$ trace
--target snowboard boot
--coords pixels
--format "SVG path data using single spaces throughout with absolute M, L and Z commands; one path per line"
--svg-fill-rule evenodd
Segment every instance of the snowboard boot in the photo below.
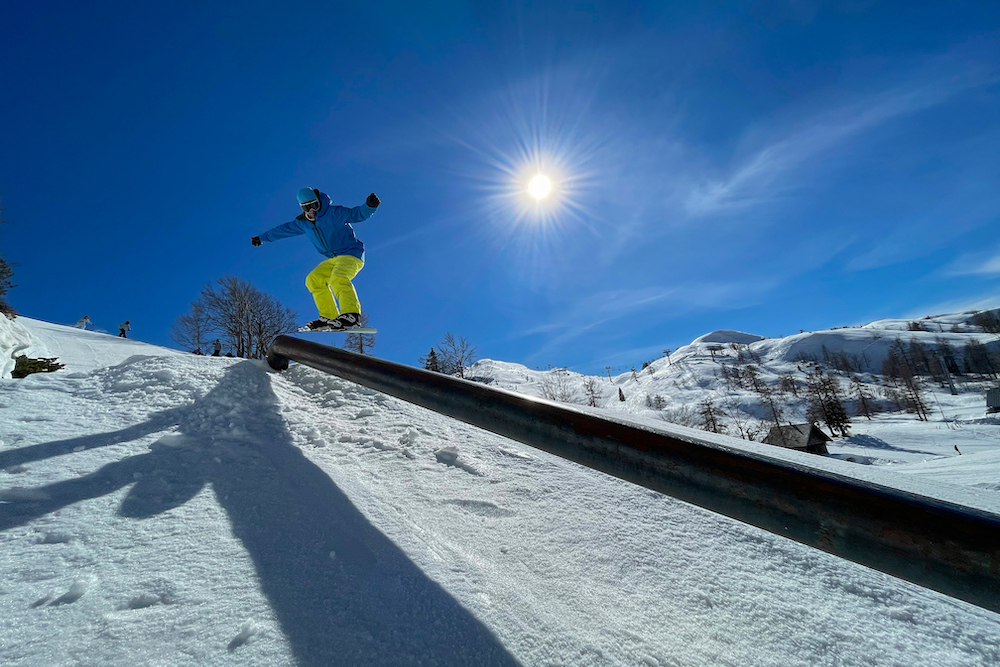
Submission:
M 327 318 L 322 316 L 317 319 L 306 323 L 306 328 L 310 330 L 315 330 L 319 331 L 324 330 L 337 330 L 343 328 L 336 319 Z
M 351 312 L 352 313 L 343 313 L 337 317 L 332 326 L 336 329 L 348 329 L 357 328 L 361 326 L 360 314 Z

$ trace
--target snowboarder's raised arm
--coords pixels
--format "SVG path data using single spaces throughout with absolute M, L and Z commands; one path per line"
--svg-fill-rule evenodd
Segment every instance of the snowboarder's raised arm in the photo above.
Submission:
M 290 237 L 304 234 L 303 220 L 297 219 L 281 224 L 261 234 L 255 238 L 263 242 L 271 242 Z
M 346 215 L 348 222 L 353 223 L 364 221 L 372 215 L 380 204 L 380 200 L 375 193 L 371 193 L 366 200 L 366 203 L 361 205 L 350 208 L 344 207 L 338 207 L 341 211 L 337 211 L 342 215 Z

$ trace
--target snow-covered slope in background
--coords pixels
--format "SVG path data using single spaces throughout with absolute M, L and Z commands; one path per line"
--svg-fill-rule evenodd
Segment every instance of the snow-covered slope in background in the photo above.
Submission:
M 720 378 L 722 366 L 756 365 L 763 383 L 776 388 L 781 376 L 792 376 L 800 386 L 799 396 L 783 395 L 784 422 L 805 422 L 807 403 L 804 390 L 806 374 L 814 367 L 807 360 L 823 360 L 826 355 L 848 354 L 862 366 L 855 374 L 871 397 L 879 395 L 884 382 L 878 374 L 890 347 L 898 340 L 907 346 L 914 340 L 932 348 L 945 340 L 960 354 L 968 340 L 979 342 L 995 353 L 1000 347 L 1000 335 L 986 334 L 971 324 L 973 312 L 932 317 L 919 322 L 930 331 L 910 331 L 908 320 L 885 320 L 862 327 L 806 332 L 775 339 L 734 331 L 720 330 L 705 335 L 663 357 L 650 362 L 647 367 L 612 376 L 587 376 L 565 369 L 537 370 L 513 363 L 490 360 L 478 361 L 469 374 L 490 381 L 493 385 L 531 395 L 551 397 L 570 403 L 586 402 L 585 382 L 593 381 L 601 396 L 596 405 L 602 410 L 627 416 L 691 425 L 699 423 L 698 407 L 705 399 L 759 421 L 760 435 L 766 434 L 770 412 L 758 393 L 728 385 Z M 956 395 L 945 385 L 925 384 L 931 420 L 921 422 L 916 416 L 896 411 L 875 415 L 871 420 L 853 415 L 850 438 L 838 438 L 828 445 L 832 455 L 864 464 L 891 465 L 901 471 L 945 477 L 952 483 L 1000 490 L 1000 467 L 985 464 L 985 473 L 970 459 L 1000 448 L 1000 415 L 986 416 L 985 393 L 995 382 L 956 378 Z M 839 377 L 844 396 L 850 396 L 846 377 Z M 953 471 L 944 476 L 939 472 L 946 469 Z M 625 400 L 619 401 L 619 388 Z
M 65 373 L 87 372 L 120 363 L 132 355 L 177 356 L 187 356 L 178 351 L 106 334 L 68 327 L 19 316 L 14 322 L 4 318 L 0 323 L 0 355 L 5 360 L 9 358 L 13 369 L 13 358 L 22 353 L 30 357 L 56 357 L 66 365 Z M 25 343 L 22 348 L 9 350 L 3 341 L 5 336 L 21 337 Z M 10 377 L 8 372 L 2 377 Z
M 98 665 L 641 665 L 996 665 L 1000 659 L 1000 616 L 886 576 L 301 366 L 274 375 L 260 362 L 186 355 L 130 341 L 19 319 L 38 350 L 67 364 L 65 371 L 0 382 L 0 650 L 3 665 L 93 664 Z M 997 463 L 995 439 L 975 457 L 922 453 L 945 483 L 908 475 L 904 482 L 932 494 L 970 480 L 956 465 L 975 468 L 981 480 Z M 697 343 L 675 369 L 657 368 L 648 381 L 696 392 L 703 375 Z M 543 373 L 492 361 L 493 377 L 528 390 L 546 378 Z M 608 382 L 631 394 L 623 410 L 614 396 L 607 409 L 649 418 L 630 373 Z M 892 471 L 778 450 L 782 455 L 885 476 Z M 959 491 L 992 506 L 998 494 L 975 484 Z M 19 339 L 0 320 L 0 342 Z M 940 453 L 956 431 L 940 430 Z

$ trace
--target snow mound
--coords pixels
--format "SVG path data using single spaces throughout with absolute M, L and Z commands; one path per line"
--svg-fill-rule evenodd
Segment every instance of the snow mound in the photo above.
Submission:
M 763 340 L 764 336 L 755 335 L 733 330 L 717 330 L 712 332 L 705 334 L 695 339 L 691 344 L 708 343 L 739 343 L 748 344 Z
M 30 332 L 21 323 L 0 315 L 0 378 L 10 378 L 15 365 L 16 358 L 31 348 L 33 343 L 33 339 Z

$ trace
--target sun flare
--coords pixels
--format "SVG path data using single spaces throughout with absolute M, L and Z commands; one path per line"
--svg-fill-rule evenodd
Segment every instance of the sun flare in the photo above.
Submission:
M 551 193 L 552 189 L 552 183 L 550 179 L 542 174 L 538 174 L 532 178 L 528 185 L 528 192 L 534 197 L 539 200 L 543 199 Z

